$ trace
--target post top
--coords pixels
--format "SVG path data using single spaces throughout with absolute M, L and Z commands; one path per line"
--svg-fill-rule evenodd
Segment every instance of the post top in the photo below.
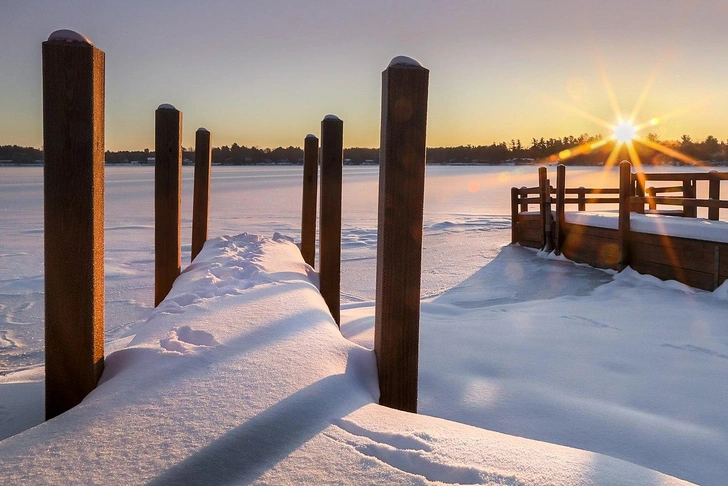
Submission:
M 314 134 L 308 133 L 310 134 L 307 134 L 305 138 L 317 138 Z
M 158 107 L 159 110 L 176 110 L 176 108 L 171 104 L 163 103 L 165 104 L 160 104 Z
M 390 62 L 387 68 L 395 66 L 402 66 L 423 67 L 420 62 L 410 57 L 406 56 L 395 56 Z
M 208 131 L 207 129 L 203 127 L 199 127 L 197 130 L 197 132 L 205 132 L 209 133 L 209 129 Z
M 52 32 L 49 36 L 47 41 L 62 41 L 72 43 L 83 43 L 92 46 L 94 45 L 86 36 L 82 34 L 72 30 L 66 29 L 62 29 Z
M 341 121 L 339 117 L 333 114 L 329 114 L 324 117 L 324 120 L 334 120 Z

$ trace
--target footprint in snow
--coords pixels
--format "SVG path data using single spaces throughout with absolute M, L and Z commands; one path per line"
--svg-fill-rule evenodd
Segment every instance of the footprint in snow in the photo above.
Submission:
M 193 352 L 202 348 L 216 346 L 220 344 L 211 333 L 200 330 L 195 330 L 186 325 L 172 330 L 169 337 L 160 340 L 160 346 L 166 350 L 172 352 L 176 352 L 186 354 Z

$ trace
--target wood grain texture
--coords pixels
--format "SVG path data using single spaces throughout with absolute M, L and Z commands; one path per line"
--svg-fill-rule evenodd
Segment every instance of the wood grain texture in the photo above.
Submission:
M 317 199 L 319 139 L 314 136 L 307 136 L 304 141 L 304 157 L 302 201 L 301 244 L 301 251 L 304 261 L 314 268 L 316 249 L 316 219 Z
M 182 113 L 175 109 L 157 109 L 155 113 L 155 308 L 167 296 L 181 269 L 181 170 L 182 152 L 181 147 L 182 125 Z
M 44 179 L 45 346 L 46 378 L 46 419 L 51 418 L 75 406 L 95 387 L 103 371 L 104 357 L 104 98 L 105 54 L 91 45 L 58 41 L 49 41 L 42 44 L 43 72 L 43 137 L 45 156 Z
M 198 130 L 196 133 L 195 156 L 195 163 L 193 197 L 193 211 L 192 228 L 191 251 L 191 262 L 199 254 L 208 238 L 209 209 L 209 205 L 211 186 L 211 163 L 212 159 L 211 150 L 211 135 L 209 131 L 205 130 Z
M 375 353 L 377 358 L 381 405 L 412 412 L 417 412 L 420 300 L 426 132 L 429 71 L 423 67 L 408 65 L 393 65 L 382 73 L 382 107 L 378 223 L 375 323 Z
M 341 215 L 342 193 L 343 141 L 343 122 L 336 117 L 326 117 L 321 124 L 321 196 L 320 207 L 320 246 L 319 269 L 320 291 L 336 323 L 340 325 L 340 283 L 341 261 Z

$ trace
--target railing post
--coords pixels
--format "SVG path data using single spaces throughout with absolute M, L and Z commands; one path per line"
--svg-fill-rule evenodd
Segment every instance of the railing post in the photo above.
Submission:
M 683 198 L 690 199 L 696 199 L 696 181 L 694 178 L 689 180 L 683 180 Z M 683 215 L 686 217 L 690 217 L 694 218 L 697 217 L 697 206 L 691 206 L 683 205 Z
M 578 189 L 578 195 L 577 193 L 578 203 L 578 211 L 586 211 L 586 189 L 582 186 L 581 185 Z
M 542 222 L 542 250 L 545 251 L 550 252 L 552 248 L 552 243 L 551 224 L 552 220 L 550 198 L 550 182 L 547 177 L 547 167 L 539 167 L 539 182 L 540 206 L 540 211 Z
M 420 298 L 425 165 L 426 161 L 426 130 L 429 71 L 413 59 L 401 56 L 393 59 L 382 74 L 382 101 L 380 155 L 377 256 L 374 348 L 377 360 L 381 405 L 410 412 L 417 412 Z
M 181 266 L 181 165 L 182 155 L 181 146 L 182 124 L 182 113 L 171 105 L 165 104 L 159 106 L 155 113 L 155 307 L 166 297 L 180 272 Z
M 528 196 L 527 191 L 527 187 L 523 185 L 520 189 L 520 194 L 522 198 L 527 198 Z M 529 208 L 529 206 L 527 202 L 522 202 L 520 211 L 523 212 L 528 212 Z
M 717 175 L 719 173 L 715 170 L 711 170 L 709 173 L 710 178 L 709 181 L 709 199 L 717 201 L 720 200 L 720 186 L 721 182 Z M 708 218 L 711 220 L 718 220 L 720 208 L 716 207 L 710 207 L 708 210 Z
M 196 132 L 194 181 L 193 198 L 192 238 L 191 247 L 191 262 L 199 254 L 208 238 L 209 203 L 210 197 L 211 167 L 211 135 L 209 131 L 204 128 L 199 128 Z
M 341 257 L 341 220 L 342 186 L 343 144 L 343 121 L 334 115 L 328 115 L 321 121 L 321 185 L 320 218 L 320 248 L 319 269 L 320 291 L 336 323 L 340 326 L 340 279 Z
M 556 223 L 555 246 L 555 251 L 556 255 L 560 255 L 564 237 L 565 199 L 565 180 L 566 166 L 560 163 L 557 167 L 556 207 Z
M 619 269 L 622 270 L 630 264 L 630 215 L 632 207 L 630 201 L 633 190 L 633 182 L 631 170 L 631 164 L 627 161 L 621 161 L 619 168 L 620 172 L 619 183 L 619 210 L 618 233 L 620 244 L 620 256 Z
M 646 178 L 644 172 L 640 171 L 641 172 L 634 173 L 630 182 L 631 187 L 630 192 L 631 196 L 644 197 L 646 193 Z M 645 211 L 643 202 L 634 202 L 631 206 L 631 211 L 633 211 L 640 214 L 644 214 Z
M 519 242 L 519 223 L 518 219 L 519 211 L 519 201 L 518 201 L 520 192 L 518 187 L 511 187 L 511 208 L 512 230 L 512 234 L 511 243 L 514 244 Z
M 301 251 L 304 261 L 314 268 L 315 258 L 317 188 L 318 178 L 318 138 L 312 134 L 308 134 L 304 141 L 304 156 L 302 202 L 301 245 Z
M 74 407 L 96 386 L 104 367 L 104 154 L 105 54 L 83 36 L 71 31 L 56 31 L 42 44 L 44 178 L 45 339 L 45 401 L 46 419 L 50 419 Z
M 656 210 L 656 203 L 654 199 L 656 195 L 656 188 L 654 187 L 649 187 L 645 190 L 645 194 L 648 199 L 648 209 L 652 211 Z

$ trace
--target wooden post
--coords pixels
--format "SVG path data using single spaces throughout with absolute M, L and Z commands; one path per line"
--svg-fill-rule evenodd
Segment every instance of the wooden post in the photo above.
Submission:
M 692 199 L 696 198 L 696 179 L 692 179 L 688 180 L 683 180 L 683 198 Z M 683 215 L 686 217 L 690 217 L 694 218 L 697 217 L 697 206 L 691 206 L 683 205 Z
M 631 164 L 627 161 L 622 161 L 619 167 L 620 173 L 619 184 L 619 210 L 618 233 L 620 244 L 620 256 L 619 269 L 621 270 L 628 266 L 630 262 L 630 214 L 632 209 L 630 200 L 634 187 L 632 181 Z
M 312 134 L 308 134 L 304 141 L 304 157 L 302 203 L 301 244 L 301 251 L 304 261 L 314 268 L 315 260 L 316 226 L 316 213 L 318 173 L 318 138 Z
M 582 186 L 581 185 L 578 189 L 578 211 L 586 211 L 586 189 Z
M 341 220 L 342 186 L 343 146 L 343 121 L 334 115 L 328 115 L 321 121 L 321 190 L 320 213 L 320 250 L 319 269 L 320 291 L 336 323 L 340 326 L 340 279 L 341 257 Z
M 155 249 L 155 307 L 166 297 L 181 270 L 181 164 L 182 114 L 172 105 L 164 104 L 159 106 L 155 113 Z
M 656 210 L 656 202 L 655 204 L 654 198 L 656 195 L 656 191 L 655 187 L 648 187 L 645 192 L 646 197 L 648 197 L 648 209 L 653 211 Z
M 429 71 L 413 59 L 401 56 L 393 59 L 382 75 L 382 96 L 378 220 L 375 320 L 375 339 L 374 348 L 377 360 L 381 405 L 411 412 L 417 412 L 420 299 L 424 189 L 426 154 L 426 126 Z
M 512 230 L 512 239 L 511 243 L 514 244 L 519 242 L 519 223 L 518 219 L 519 211 L 519 196 L 520 192 L 518 187 L 512 187 L 511 192 L 511 208 Z
M 721 182 L 718 176 L 718 172 L 715 170 L 711 170 L 709 173 L 710 178 L 709 181 L 709 199 L 714 200 L 720 200 L 720 186 Z M 708 210 L 708 218 L 711 220 L 718 220 L 720 208 L 716 207 L 710 207 Z
M 211 135 L 209 131 L 204 128 L 199 128 L 196 133 L 194 182 L 193 203 L 192 238 L 191 249 L 191 262 L 199 254 L 208 238 L 209 203 L 210 197 L 211 167 L 212 154 L 211 156 Z
M 527 191 L 527 187 L 526 186 L 522 186 L 520 191 L 520 195 L 524 198 L 528 197 Z M 527 202 L 522 202 L 520 211 L 523 212 L 528 212 L 529 208 L 529 206 Z
M 644 197 L 646 193 L 646 178 L 644 172 L 640 171 L 632 175 L 630 194 L 633 196 Z M 631 206 L 631 211 L 633 211 L 640 214 L 644 214 L 645 210 L 645 206 L 644 202 L 634 202 Z
M 45 399 L 46 419 L 51 419 L 75 406 L 96 387 L 104 367 L 104 150 L 105 54 L 83 36 L 71 31 L 56 31 L 42 44 L 44 176 L 44 254 L 45 276 Z
M 557 165 L 556 210 L 556 223 L 555 246 L 555 251 L 556 255 L 560 255 L 564 237 L 565 199 L 565 180 L 566 166 L 562 164 Z
M 542 250 L 545 251 L 550 252 L 552 248 L 552 243 L 551 224 L 552 220 L 550 198 L 550 182 L 547 177 L 547 167 L 539 167 L 539 191 L 541 203 L 540 204 L 540 211 L 542 222 Z

